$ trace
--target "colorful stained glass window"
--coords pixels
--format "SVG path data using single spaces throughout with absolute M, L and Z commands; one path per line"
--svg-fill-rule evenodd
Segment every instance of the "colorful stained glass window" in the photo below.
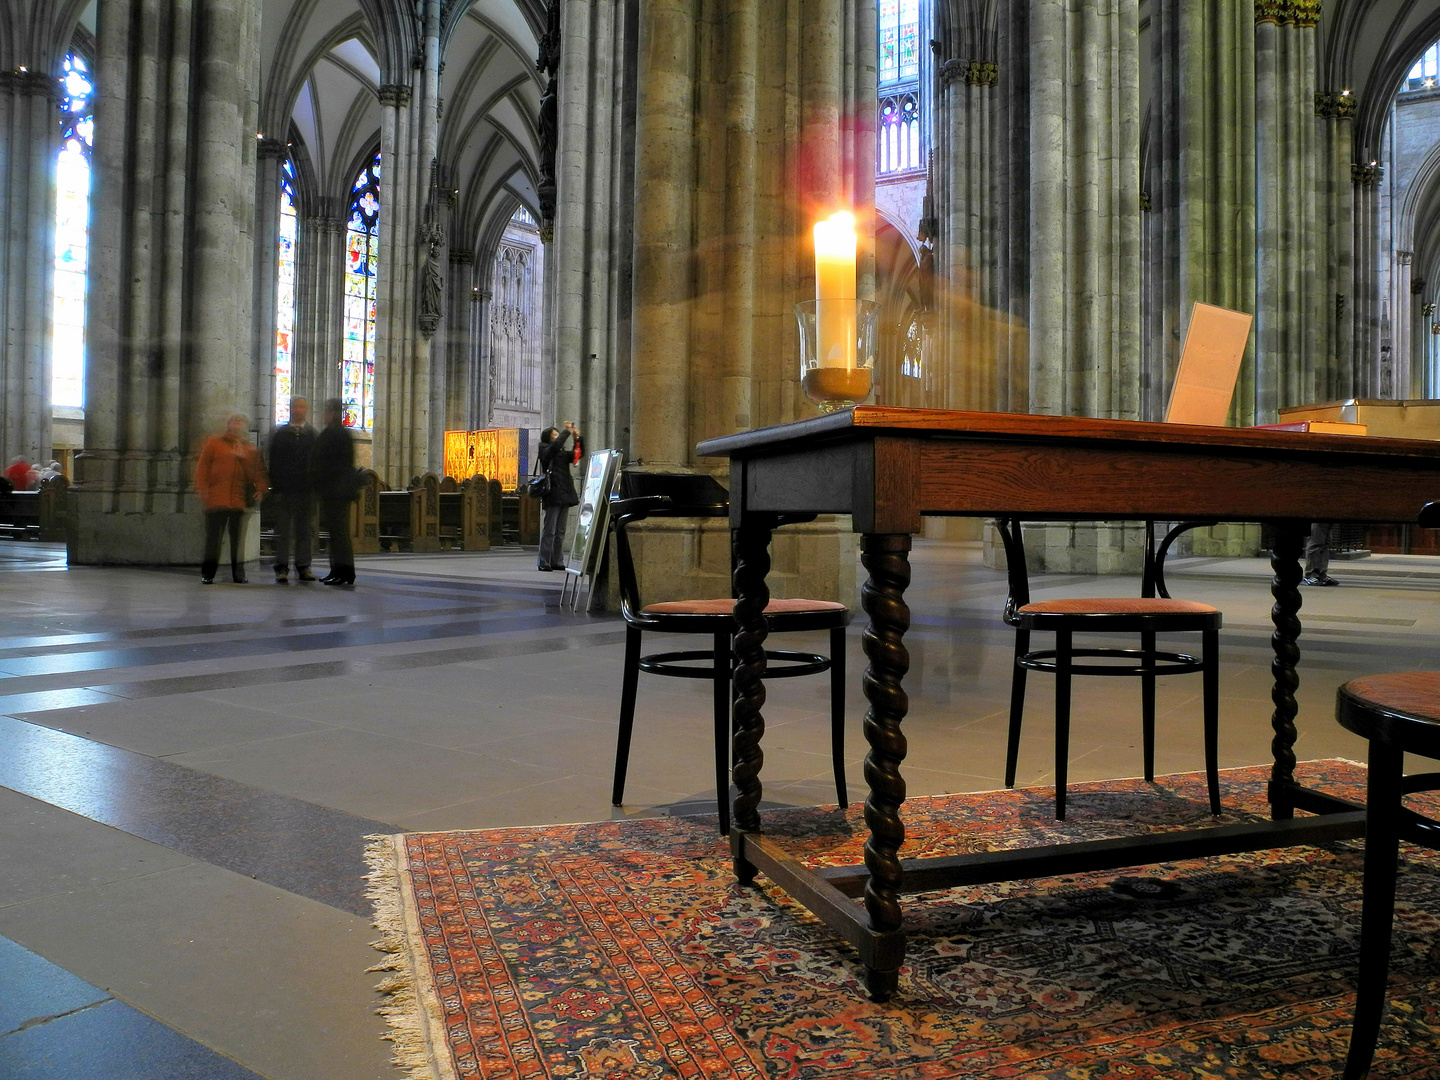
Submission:
M 86 278 L 93 119 L 94 84 L 86 60 L 72 53 L 65 58 L 62 82 L 62 141 L 57 163 L 57 199 L 53 291 L 52 366 L 52 405 L 82 407 L 84 402 Z
M 879 60 L 878 80 L 881 86 L 918 79 L 919 74 L 920 38 L 920 0 L 878 0 Z
M 381 161 L 378 152 L 373 161 L 362 170 L 354 182 L 347 221 L 345 252 L 341 373 L 341 397 L 344 407 L 343 423 L 350 427 L 372 429 L 374 420 L 374 371 L 379 224 L 379 188 Z
M 274 368 L 275 392 L 274 415 L 276 424 L 288 423 L 290 416 L 290 401 L 293 391 L 296 274 L 295 252 L 297 236 L 297 223 L 294 164 L 287 157 L 282 164 L 277 257 L 276 335 Z

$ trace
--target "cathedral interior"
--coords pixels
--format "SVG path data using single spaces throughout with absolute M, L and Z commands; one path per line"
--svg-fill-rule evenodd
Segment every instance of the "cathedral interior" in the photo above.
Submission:
M 623 628 L 613 614 L 567 614 L 523 553 L 465 561 L 385 554 L 363 563 L 356 592 L 217 590 L 196 598 L 203 525 L 193 480 L 200 445 L 238 411 L 261 446 L 297 397 L 340 400 L 361 463 L 393 492 L 445 469 L 445 432 L 519 428 L 529 439 L 567 420 L 640 471 L 726 474 L 697 442 L 817 415 L 800 387 L 795 303 L 816 297 L 812 225 L 838 209 L 857 219 L 856 297 L 879 304 L 875 405 L 1163 421 L 1195 302 L 1254 315 L 1227 422 L 1261 426 L 1313 402 L 1440 400 L 1440 0 L 107 0 L 0 0 L 0 459 L 55 464 L 69 482 L 63 539 L 0 546 L 0 986 L 0 1073 L 7 1077 L 398 1078 L 379 1035 L 360 849 L 370 833 L 605 819 Z M 926 582 L 913 647 L 935 695 L 916 728 L 964 720 L 990 754 L 1008 689 L 1005 627 L 976 630 L 960 615 L 998 612 L 993 535 L 978 519 L 927 519 L 915 571 Z M 1324 719 L 1335 684 L 1394 658 L 1433 670 L 1440 623 L 1429 556 L 1404 554 L 1313 601 L 1339 628 L 1320 632 L 1300 696 L 1315 717 L 1306 752 L 1363 759 L 1365 747 Z M 625 813 L 679 813 L 713 798 L 704 687 L 655 690 L 641 715 L 693 753 L 645 748 Z M 776 541 L 776 595 L 821 594 L 858 607 L 850 524 L 830 517 Z M 1267 593 L 1241 573 L 1203 582 L 1227 607 L 1226 701 L 1252 703 L 1268 694 Z M 712 529 L 637 531 L 638 572 L 655 598 L 725 587 L 728 554 Z M 824 691 L 804 689 L 778 706 L 771 800 L 823 804 L 827 753 L 803 721 L 825 711 Z M 1036 592 L 1064 596 L 1099 568 L 1136 573 L 1128 534 L 1077 522 L 1044 544 Z M 911 773 L 912 791 L 987 790 L 1000 768 L 945 751 Z M 1105 735 L 1102 696 L 1075 777 L 1132 769 L 1127 737 Z M 1260 530 L 1199 531 L 1183 555 L 1255 561 Z M 1226 734 L 1224 764 L 1267 761 L 1267 731 Z M 1165 766 L 1196 768 L 1189 748 Z

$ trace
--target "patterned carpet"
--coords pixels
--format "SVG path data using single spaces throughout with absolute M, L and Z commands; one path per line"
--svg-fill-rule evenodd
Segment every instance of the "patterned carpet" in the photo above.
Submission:
M 370 854 L 388 1008 L 399 1063 L 418 1077 L 547 1080 L 664 1080 L 668 1078 L 1053 1078 L 1059 1080 L 1335 1077 L 1347 1048 L 1357 959 L 1360 847 L 1358 842 L 954 890 L 909 899 L 910 954 L 895 1000 L 879 1006 L 863 996 L 856 954 L 779 890 L 739 888 L 712 818 L 662 819 L 376 838 Z M 906 805 L 907 857 L 1127 834 L 1209 822 L 1202 775 L 1071 786 L 1069 822 L 1054 823 L 1049 789 L 912 799 Z M 1440 1078 L 1440 858 L 1408 847 L 1399 885 L 1391 1000 L 1372 1077 Z M 790 810 L 766 814 L 766 830 L 814 865 L 857 862 L 862 833 L 858 806 L 849 811 Z M 1264 813 L 1267 767 L 1224 772 L 1225 823 Z M 1364 768 L 1338 760 L 1301 764 L 1301 781 L 1362 799 Z

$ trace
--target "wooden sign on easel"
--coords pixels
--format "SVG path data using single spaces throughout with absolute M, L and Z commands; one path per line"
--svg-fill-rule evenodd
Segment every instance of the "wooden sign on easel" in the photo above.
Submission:
M 1193 308 L 1166 417 L 1166 422 L 1210 426 L 1225 426 L 1253 319 L 1252 315 L 1197 302 Z

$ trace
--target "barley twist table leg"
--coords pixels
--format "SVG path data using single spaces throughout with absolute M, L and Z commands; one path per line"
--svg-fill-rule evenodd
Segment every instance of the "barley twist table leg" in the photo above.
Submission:
M 1272 751 L 1274 761 L 1269 792 L 1273 819 L 1278 820 L 1292 819 L 1294 808 L 1287 789 L 1294 785 L 1295 755 L 1293 749 L 1297 736 L 1294 720 L 1299 710 L 1294 694 L 1300 682 L 1296 669 L 1300 656 L 1298 641 L 1301 625 L 1297 614 L 1302 604 L 1299 587 L 1303 571 L 1300 562 L 1308 529 L 1308 523 L 1282 522 L 1276 526 L 1271 562 L 1274 574 L 1271 591 L 1275 600 L 1271 615 L 1275 629 L 1272 635 L 1272 647 L 1274 654 L 1272 700 L 1274 704 Z
M 902 597 L 911 577 L 908 556 L 912 538 L 906 534 L 867 534 L 862 537 L 862 562 L 870 575 L 862 590 L 862 604 L 870 621 L 862 640 L 869 663 L 862 683 L 869 706 L 863 729 L 870 749 L 864 766 L 869 792 L 864 809 L 869 835 L 863 852 L 869 875 L 864 898 L 872 932 L 898 932 L 903 924 L 899 893 L 902 873 L 898 852 L 905 838 L 900 810 L 905 798 L 905 785 L 899 770 L 908 748 L 900 725 L 908 709 L 908 698 L 901 684 L 910 662 L 902 638 L 910 623 L 910 612 Z M 867 970 L 866 981 L 871 996 L 883 1002 L 898 987 L 899 959 L 893 968 Z
M 766 696 L 763 680 L 766 668 L 765 643 L 768 628 L 763 614 L 770 599 L 766 579 L 770 566 L 770 523 L 745 524 L 737 533 L 734 576 L 736 628 L 733 649 L 734 655 L 733 700 L 734 751 L 733 780 L 736 788 L 732 818 L 735 841 L 740 833 L 761 831 L 758 810 L 762 790 L 759 774 L 764 761 L 760 743 L 764 733 L 763 708 Z M 735 871 L 742 883 L 752 883 L 756 868 L 742 857 L 740 843 L 734 841 Z

